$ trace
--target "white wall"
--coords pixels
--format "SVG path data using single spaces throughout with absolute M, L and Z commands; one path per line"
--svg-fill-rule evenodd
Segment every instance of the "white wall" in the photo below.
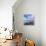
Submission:
M 0 0 L 0 27 L 6 27 L 10 29 L 12 28 L 12 8 L 13 4 L 17 1 L 15 0 Z
M 42 0 L 41 3 L 41 8 L 42 6 L 41 11 L 41 34 L 42 46 L 46 46 L 46 0 Z
M 42 46 L 40 45 L 41 43 L 41 36 L 40 31 L 41 33 L 41 26 L 40 28 L 41 24 L 40 21 L 41 9 L 41 1 L 39 0 L 25 0 L 19 5 L 18 5 L 17 9 L 15 4 L 14 7 L 13 11 L 14 9 L 15 12 L 14 13 L 15 19 L 14 17 L 15 21 L 15 25 L 18 31 L 18 32 L 22 32 L 23 33 L 25 38 L 28 37 L 26 38 L 31 39 L 35 41 L 36 46 Z M 25 13 L 32 13 L 33 16 L 35 16 L 35 23 L 32 27 L 31 25 L 25 26 L 24 24 L 23 17 Z M 16 9 L 15 10 L 15 8 L 16 8 Z M 27 34 L 28 34 L 28 35 L 27 36 Z

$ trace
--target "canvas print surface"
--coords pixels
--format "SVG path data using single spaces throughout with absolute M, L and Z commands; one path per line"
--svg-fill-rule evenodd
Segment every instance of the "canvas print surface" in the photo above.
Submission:
M 34 16 L 31 14 L 24 14 L 24 25 L 34 25 Z

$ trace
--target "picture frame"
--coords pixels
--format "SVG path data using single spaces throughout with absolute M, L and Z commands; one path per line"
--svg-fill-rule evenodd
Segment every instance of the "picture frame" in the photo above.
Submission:
M 34 16 L 31 14 L 24 14 L 24 25 L 34 25 Z

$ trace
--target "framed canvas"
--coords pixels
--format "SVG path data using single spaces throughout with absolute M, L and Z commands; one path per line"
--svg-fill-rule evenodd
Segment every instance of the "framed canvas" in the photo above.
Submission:
M 24 25 L 34 25 L 34 16 L 31 14 L 24 14 Z

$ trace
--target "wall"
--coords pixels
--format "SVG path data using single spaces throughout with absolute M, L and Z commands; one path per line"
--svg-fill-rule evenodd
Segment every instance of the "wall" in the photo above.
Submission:
M 41 36 L 42 46 L 46 46 L 46 0 L 42 0 L 41 3 L 41 8 L 42 6 L 41 11 Z
M 0 33 L 2 34 L 0 34 L 0 38 L 6 38 L 4 37 L 10 35 L 10 33 L 7 29 L 7 31 L 8 32 L 3 31 L 5 29 L 1 29 L 2 26 L 4 28 L 5 27 L 9 29 L 10 31 L 12 28 L 12 22 L 13 24 L 12 18 L 12 14 L 13 16 L 12 11 L 12 7 L 16 1 L 17 0 L 0 0 Z M 4 32 L 2 33 L 1 33 L 2 31 Z M 8 36 L 7 38 L 9 38 Z
M 10 29 L 12 29 L 12 8 L 13 4 L 17 1 L 15 0 L 0 0 L 0 27 L 6 27 Z
M 40 31 L 41 33 L 41 26 L 40 28 L 41 24 L 40 21 L 41 9 L 41 1 L 39 0 L 24 0 L 22 3 L 21 2 L 19 6 L 18 4 L 17 8 L 15 4 L 13 8 L 15 23 L 14 21 L 15 25 L 15 28 L 19 31 L 17 32 L 22 32 L 24 36 L 24 37 L 35 41 L 36 46 L 41 46 L 41 36 Z M 32 26 L 32 25 L 25 26 L 24 24 L 23 17 L 25 13 L 32 13 L 33 16 L 35 16 L 35 25 Z

